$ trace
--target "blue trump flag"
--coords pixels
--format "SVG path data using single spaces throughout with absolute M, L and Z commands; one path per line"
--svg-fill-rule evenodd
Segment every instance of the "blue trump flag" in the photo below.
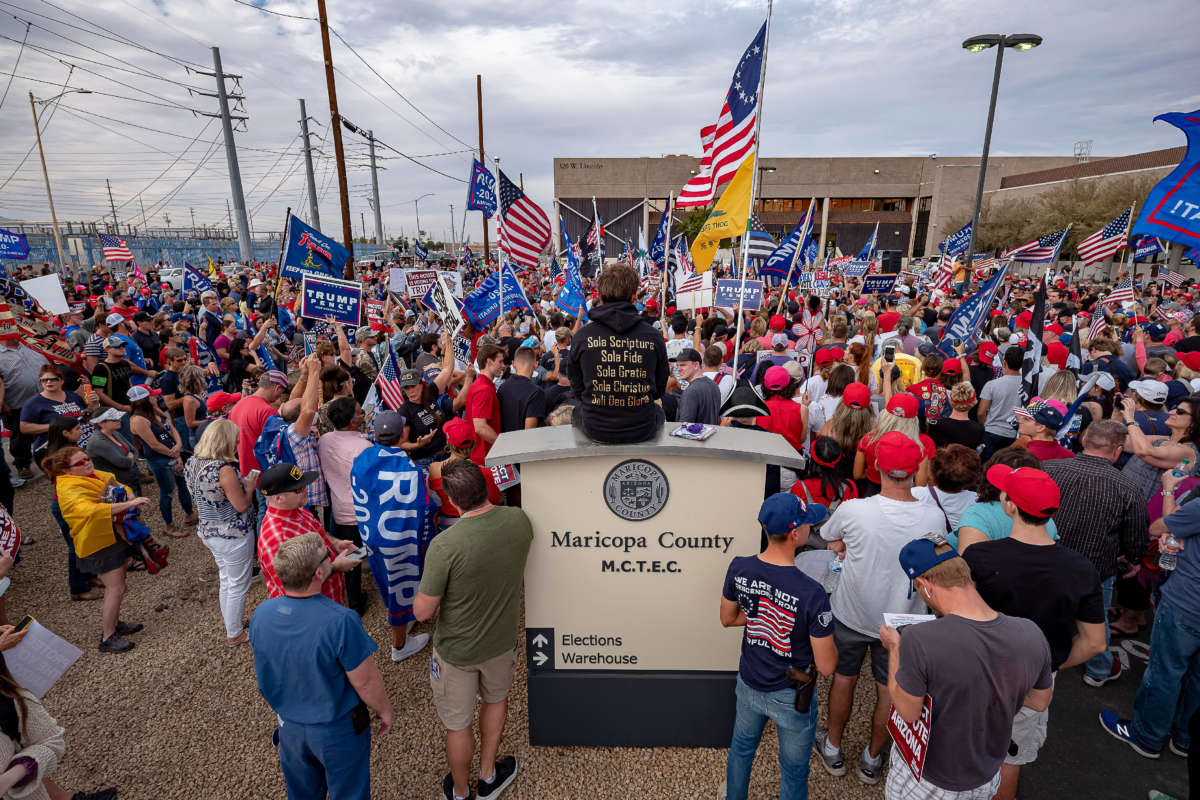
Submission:
M 986 320 L 996 293 L 1013 261 L 1005 261 L 992 277 L 985 281 L 977 292 L 964 300 L 946 324 L 938 350 L 946 359 L 954 356 L 952 339 L 959 338 L 969 350 L 974 349 L 978 331 L 982 323 Z
M 424 262 L 428 260 L 428 249 L 419 241 L 415 241 L 414 246 L 414 254 L 416 258 Z
M 1134 261 L 1139 261 L 1164 251 L 1160 241 L 1156 236 L 1146 235 L 1141 235 L 1134 238 L 1131 245 L 1134 249 Z
M 0 229 L 0 258 L 17 259 L 26 259 L 29 255 L 29 248 L 26 236 L 25 234 L 18 234 Z
M 413 619 L 412 608 L 419 584 L 427 547 L 435 534 L 434 517 L 436 506 L 428 491 L 424 474 L 402 449 L 373 445 L 354 457 L 350 479 L 350 485 L 356 520 L 378 590 L 386 602 L 389 626 L 400 627 Z
M 652 262 L 660 269 L 664 269 L 667 262 L 669 245 L 668 237 L 669 229 L 672 224 L 673 207 L 669 204 L 661 220 L 649 249 L 649 256 Z
M 351 253 L 343 246 L 314 228 L 305 224 L 294 215 L 290 215 L 286 231 L 287 243 L 280 269 L 280 277 L 300 280 L 304 272 L 309 272 L 327 275 L 336 278 L 341 278 L 344 273 L 344 267 Z
M 870 237 L 858 254 L 857 260 L 864 261 L 870 261 L 876 246 L 877 238 L 879 227 L 878 221 Z
M 946 241 L 941 242 L 938 246 L 940 251 L 952 256 L 957 256 L 966 253 L 969 246 L 973 223 L 969 222 L 955 233 L 950 235 Z
M 785 240 L 776 248 L 774 252 L 763 261 L 758 272 L 759 276 L 772 275 L 786 279 L 794 264 L 803 263 L 802 259 L 812 230 L 812 205 Z M 800 257 L 795 256 L 797 248 L 800 248 Z
M 467 210 L 477 210 L 483 212 L 486 218 L 490 219 L 497 209 L 496 180 L 487 168 L 478 159 L 474 159 L 468 189 Z
M 194 292 L 198 294 L 202 294 L 207 291 L 215 291 L 215 289 L 207 277 L 185 261 L 183 271 L 181 289 L 182 294 L 187 295 Z
M 501 302 L 504 309 L 521 307 L 532 310 L 523 289 L 509 265 L 502 263 L 500 270 L 491 273 L 475 291 L 463 298 L 463 311 L 476 329 L 481 330 L 497 318 L 501 310 Z M 501 290 L 503 284 L 503 296 Z
M 1200 110 L 1189 113 L 1170 113 L 1157 116 L 1153 121 L 1164 120 L 1183 131 L 1187 140 L 1187 149 L 1182 162 L 1155 186 L 1147 196 L 1137 220 L 1132 229 L 1133 234 L 1143 233 L 1152 235 L 1193 248 L 1200 246 Z

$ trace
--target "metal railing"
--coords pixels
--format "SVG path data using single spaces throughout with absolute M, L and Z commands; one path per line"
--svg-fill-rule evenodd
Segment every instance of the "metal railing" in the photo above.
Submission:
M 205 226 L 186 226 L 166 228 L 160 227 L 140 227 L 135 225 L 74 221 L 59 221 L 59 233 L 63 236 L 96 236 L 106 234 L 130 238 L 136 237 L 176 239 L 187 238 L 198 239 L 237 240 L 236 232 L 228 228 Z M 54 235 L 52 222 L 7 222 L 1 227 L 13 233 L 31 235 Z M 252 238 L 256 241 L 281 241 L 282 231 L 255 231 Z

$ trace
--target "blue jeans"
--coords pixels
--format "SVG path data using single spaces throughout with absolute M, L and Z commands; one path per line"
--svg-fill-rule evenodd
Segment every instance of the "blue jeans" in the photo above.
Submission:
M 267 509 L 267 504 L 265 496 L 258 488 L 254 488 L 254 493 L 256 513 L 257 530 L 261 531 Z
M 327 793 L 329 800 L 370 800 L 370 729 L 355 735 L 350 713 L 331 723 L 307 725 L 284 721 L 279 727 L 279 757 L 286 784 L 288 800 L 325 800 Z
M 1190 745 L 1189 720 L 1200 705 L 1200 616 L 1184 613 L 1167 600 L 1156 609 L 1150 644 L 1150 659 L 1136 695 L 1132 731 L 1140 741 L 1153 748 L 1161 748 L 1168 733 L 1182 748 Z
M 186 516 L 190 516 L 193 512 L 192 500 L 183 475 L 175 471 L 175 460 L 167 458 L 151 458 L 147 459 L 148 466 L 156 481 L 159 491 L 159 507 L 161 515 L 166 525 L 173 526 L 172 501 L 172 493 L 178 488 L 180 504 L 184 511 Z
M 84 594 L 92 589 L 91 585 L 87 581 L 90 576 L 78 570 L 75 548 L 69 529 L 62 515 L 58 500 L 54 499 L 51 503 L 51 512 L 67 544 L 68 562 L 68 574 L 69 590 L 72 595 Z
M 801 714 L 794 709 L 795 690 L 790 688 L 769 692 L 762 692 L 745 685 L 739 674 L 736 684 L 736 714 L 726 773 L 726 800 L 743 800 L 747 798 L 751 768 L 767 719 L 775 721 L 779 742 L 779 758 L 781 770 L 780 800 L 807 800 L 809 767 L 818 714 L 817 693 L 815 689 L 808 714 Z
M 1115 575 L 1101 581 L 1101 585 L 1105 612 L 1106 649 L 1099 654 L 1085 661 L 1086 674 L 1096 679 L 1101 679 L 1109 677 L 1112 669 L 1113 653 L 1107 649 L 1110 638 L 1110 633 L 1107 618 L 1107 612 L 1112 603 L 1112 599 L 1115 580 Z M 1157 629 L 1157 617 L 1155 626 Z

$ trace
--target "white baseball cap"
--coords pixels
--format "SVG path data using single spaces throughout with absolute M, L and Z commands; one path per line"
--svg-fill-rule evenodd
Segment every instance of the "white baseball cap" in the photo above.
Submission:
M 121 313 L 113 312 L 106 317 L 106 324 L 111 327 L 118 325 L 126 319 Z
M 1160 404 L 1166 401 L 1168 394 L 1168 390 L 1166 386 L 1163 382 L 1152 379 L 1142 379 L 1129 382 L 1128 388 L 1134 391 L 1146 401 L 1151 403 Z

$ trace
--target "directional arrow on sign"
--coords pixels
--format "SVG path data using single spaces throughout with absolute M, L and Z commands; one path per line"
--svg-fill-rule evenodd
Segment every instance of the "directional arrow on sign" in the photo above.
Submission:
M 542 652 L 539 651 L 534 654 L 533 660 L 536 665 L 540 667 L 548 660 L 548 657 Z
M 549 643 L 545 636 L 540 633 L 532 639 L 532 643 L 536 646 L 543 647 Z

